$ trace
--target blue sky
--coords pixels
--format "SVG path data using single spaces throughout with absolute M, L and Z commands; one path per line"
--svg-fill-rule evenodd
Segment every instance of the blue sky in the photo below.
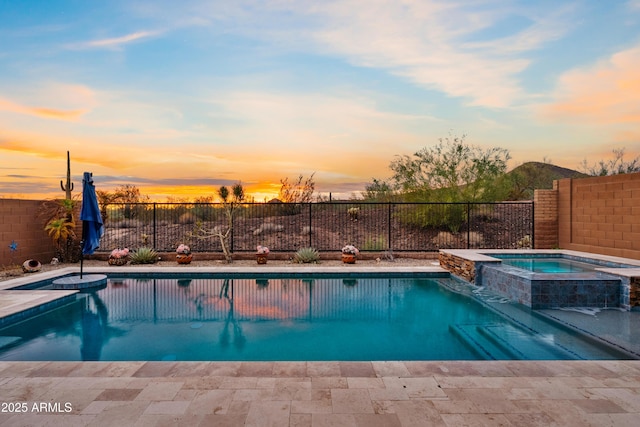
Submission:
M 629 158 L 640 152 L 640 0 L 618 1 L 310 1 L 0 1 L 0 196 L 30 198 L 62 196 L 59 184 L 66 171 L 66 150 L 71 151 L 73 179 L 80 189 L 82 171 L 93 171 L 97 188 L 108 189 L 131 182 L 158 199 L 213 194 L 218 185 L 242 181 L 257 201 L 276 195 L 281 178 L 315 173 L 318 190 L 346 196 L 363 188 L 372 179 L 389 177 L 388 163 L 396 156 L 412 153 L 450 134 L 467 136 L 467 142 L 484 147 L 502 147 L 511 151 L 511 168 L 527 161 L 544 161 L 576 169 L 585 158 L 590 164 L 610 156 L 612 148 L 625 148 Z

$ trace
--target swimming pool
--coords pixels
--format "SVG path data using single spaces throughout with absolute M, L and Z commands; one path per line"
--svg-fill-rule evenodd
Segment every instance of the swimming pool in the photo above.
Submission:
M 499 301 L 504 310 L 496 306 L 495 296 L 474 294 L 471 286 L 451 278 L 363 277 L 276 277 L 263 275 L 255 278 L 243 277 L 110 277 L 104 289 L 80 294 L 74 302 L 23 322 L 0 330 L 0 360 L 37 360 L 60 361 L 89 360 L 123 361 L 136 360 L 161 361 L 223 361 L 420 360 L 545 359 L 621 359 L 620 354 L 579 339 L 575 335 L 540 320 L 515 304 Z
M 538 273 L 548 273 L 552 274 L 567 273 L 580 273 L 592 271 L 598 266 L 576 261 L 554 258 L 510 258 L 496 257 L 502 260 L 502 264 L 511 266 Z
M 606 267 L 629 268 L 634 266 L 628 265 L 616 263 L 603 263 L 593 259 L 564 257 L 560 254 L 553 256 L 548 254 L 540 256 L 533 256 L 529 254 L 491 254 L 490 256 L 501 260 L 503 265 L 507 265 L 537 273 L 560 274 L 565 273 L 579 273 L 592 272 L 597 268 Z

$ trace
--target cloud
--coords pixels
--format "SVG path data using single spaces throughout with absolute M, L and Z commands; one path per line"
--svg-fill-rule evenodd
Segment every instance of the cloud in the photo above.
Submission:
M 434 0 L 402 1 L 370 0 L 365 5 L 359 0 L 326 1 L 321 2 L 238 2 L 220 7 L 204 2 L 191 3 L 184 11 L 170 9 L 164 12 L 177 16 L 194 13 L 208 21 L 212 31 L 224 34 L 232 33 L 269 43 L 271 50 L 292 50 L 341 58 L 354 66 L 380 69 L 427 89 L 466 99 L 472 105 L 491 107 L 507 107 L 526 96 L 517 77 L 531 62 L 527 54 L 564 35 L 572 28 L 571 8 L 555 6 L 530 8 L 493 0 L 451 2 Z M 506 22 L 518 22 L 505 31 L 502 27 Z
M 159 31 L 139 31 L 118 37 L 101 39 L 81 42 L 74 43 L 67 45 L 67 48 L 74 50 L 80 50 L 100 48 L 115 49 L 122 47 L 124 45 L 144 39 L 154 37 L 162 33 Z
M 81 109 L 68 110 L 40 107 L 30 107 L 16 103 L 4 98 L 0 98 L 0 110 L 16 113 L 34 116 L 42 118 L 62 120 L 74 121 L 87 112 L 87 110 Z
M 640 124 L 640 72 L 640 45 L 633 48 L 616 53 L 610 57 L 587 68 L 581 68 L 568 71 L 560 77 L 555 93 L 555 101 L 541 109 L 541 113 L 545 118 L 556 121 L 569 120 L 578 120 L 596 124 Z

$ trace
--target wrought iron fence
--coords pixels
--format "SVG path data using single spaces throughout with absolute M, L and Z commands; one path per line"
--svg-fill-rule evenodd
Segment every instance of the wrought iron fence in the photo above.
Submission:
M 320 251 L 338 251 L 346 244 L 353 244 L 362 251 L 436 251 L 440 249 L 464 249 L 533 247 L 534 202 L 470 203 L 381 203 L 352 201 L 296 204 L 274 203 L 245 203 L 237 206 L 231 218 L 232 224 L 229 239 L 231 252 L 254 252 L 257 245 L 265 245 L 275 252 L 292 252 L 304 247 L 313 247 Z M 214 252 L 223 250 L 215 232 L 225 233 L 229 227 L 229 215 L 222 203 L 138 203 L 134 204 L 111 204 L 103 207 L 105 233 L 100 246 L 105 251 L 120 247 L 136 248 L 146 246 L 161 251 L 172 251 L 181 243 L 188 243 L 193 251 Z

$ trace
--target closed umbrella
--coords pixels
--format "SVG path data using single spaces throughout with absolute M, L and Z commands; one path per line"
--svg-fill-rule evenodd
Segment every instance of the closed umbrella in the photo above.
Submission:
M 84 172 L 83 181 L 83 193 L 80 220 L 82 220 L 82 254 L 81 261 L 80 278 L 82 278 L 83 268 L 83 263 L 84 255 L 92 255 L 99 246 L 100 240 L 103 234 L 103 223 L 100 212 L 93 180 L 92 173 L 88 172 Z

